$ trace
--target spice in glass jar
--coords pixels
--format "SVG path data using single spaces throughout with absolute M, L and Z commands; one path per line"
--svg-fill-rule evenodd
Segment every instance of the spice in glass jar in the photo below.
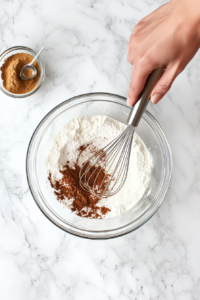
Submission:
M 23 67 L 24 66 L 28 64 L 33 60 L 33 56 L 29 54 L 25 53 L 17 53 L 7 58 L 2 66 L 0 70 L 2 71 L 1 77 L 3 81 L 3 85 L 6 90 L 11 93 L 16 94 L 24 94 L 29 92 L 33 90 L 37 85 L 39 80 L 40 74 L 40 68 L 38 63 L 36 60 L 33 64 L 34 66 L 37 70 L 37 75 L 33 79 L 27 80 L 22 80 L 20 76 L 20 72 Z

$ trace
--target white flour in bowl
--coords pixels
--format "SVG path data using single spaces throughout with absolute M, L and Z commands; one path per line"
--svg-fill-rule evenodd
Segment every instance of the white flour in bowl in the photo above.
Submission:
M 106 116 L 86 116 L 70 121 L 60 132 L 57 136 L 54 144 L 49 154 L 47 166 L 48 173 L 51 173 L 52 181 L 59 180 L 62 176 L 59 170 L 62 170 L 68 160 L 73 165 L 77 158 L 79 153 L 78 150 L 81 145 L 91 142 L 98 148 L 102 148 L 102 142 L 106 137 L 106 141 L 103 146 L 113 139 L 123 131 L 124 131 L 127 126 L 119 122 Z M 138 135 L 135 132 L 133 142 L 128 175 L 127 179 L 123 187 L 118 193 L 111 197 L 101 199 L 98 203 L 98 207 L 105 206 L 111 210 L 103 217 L 106 218 L 117 216 L 124 213 L 131 208 L 141 199 L 149 184 L 151 175 L 152 161 L 150 154 L 144 143 Z M 70 208 L 73 199 L 69 199 L 71 201 L 65 200 L 65 204 Z M 80 167 L 87 157 L 84 157 L 84 161 L 79 160 Z

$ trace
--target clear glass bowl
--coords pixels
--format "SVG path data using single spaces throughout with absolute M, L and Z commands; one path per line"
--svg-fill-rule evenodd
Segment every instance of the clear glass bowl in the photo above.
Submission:
M 0 88 L 2 92 L 11 97 L 18 98 L 22 98 L 27 97 L 33 94 L 40 88 L 44 81 L 45 77 L 45 66 L 41 58 L 39 57 L 38 56 L 37 61 L 40 67 L 40 77 L 38 81 L 38 83 L 35 88 L 28 93 L 22 94 L 17 94 L 11 93 L 4 88 L 3 83 L 1 76 L 1 70 L 0 73 Z M 23 46 L 17 46 L 9 48 L 2 53 L 0 55 L 0 68 L 4 63 L 7 58 L 12 55 L 19 53 L 26 53 L 31 55 L 34 57 L 36 54 L 37 53 L 33 50 L 27 47 Z
M 105 239 L 120 236 L 136 229 L 142 225 L 153 216 L 161 204 L 167 192 L 170 183 L 172 168 L 172 158 L 170 148 L 164 133 L 159 125 L 149 112 L 145 112 L 136 131 L 141 137 L 151 153 L 153 161 L 153 167 L 152 174 L 149 186 L 145 194 L 139 202 L 129 210 L 120 216 L 101 220 L 93 219 L 81 218 L 70 212 L 64 205 L 57 201 L 47 184 L 47 174 L 46 165 L 48 156 L 54 142 L 55 138 L 61 129 L 71 120 L 82 116 L 95 115 L 105 115 L 115 119 L 125 124 L 130 110 L 123 97 L 111 94 L 98 93 L 88 94 L 75 97 L 60 104 L 47 114 L 37 127 L 30 141 L 27 153 L 27 178 L 31 192 L 38 206 L 48 219 L 65 231 L 78 236 L 94 239 Z

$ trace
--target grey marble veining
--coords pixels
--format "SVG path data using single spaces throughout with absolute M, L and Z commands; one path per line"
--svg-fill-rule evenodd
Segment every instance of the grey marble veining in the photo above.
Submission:
M 0 0 L 0 50 L 17 45 L 25 45 L 37 51 L 42 45 L 47 49 L 42 55 L 46 68 L 46 79 L 41 89 L 34 95 L 28 98 L 20 99 L 10 98 L 1 93 L 0 126 L 0 280 L 0 298 L 5 300 L 86 299 L 148 300 L 153 299 L 200 300 L 200 121 L 200 57 L 199 52 L 185 70 L 176 80 L 167 96 L 156 107 L 150 104 L 148 108 L 162 126 L 168 138 L 172 150 L 174 166 L 170 189 L 161 207 L 154 217 L 138 230 L 120 238 L 104 241 L 92 241 L 79 238 L 66 234 L 45 218 L 36 205 L 28 188 L 25 170 L 25 162 L 27 147 L 33 131 L 41 119 L 54 107 L 66 99 L 79 94 L 91 92 L 108 92 L 127 96 L 131 67 L 126 60 L 126 45 L 133 28 L 141 18 L 161 5 L 165 1 L 145 0 L 95 0 L 67 0 L 6 1 Z

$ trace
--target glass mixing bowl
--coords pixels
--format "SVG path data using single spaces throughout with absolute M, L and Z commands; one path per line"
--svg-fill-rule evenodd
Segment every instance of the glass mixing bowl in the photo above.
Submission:
M 0 90 L 8 96 L 15 98 L 24 98 L 30 96 L 36 92 L 42 85 L 44 81 L 45 77 L 45 66 L 40 56 L 37 59 L 40 69 L 40 76 L 38 82 L 38 83 L 34 89 L 27 93 L 23 94 L 15 94 L 8 91 L 4 88 L 3 83 L 1 76 L 1 70 L 0 73 Z M 34 57 L 36 54 L 36 52 L 30 48 L 23 46 L 17 46 L 9 48 L 2 53 L 0 55 L 0 68 L 4 63 L 7 58 L 15 54 L 20 53 L 24 53 L 29 54 Z
M 115 217 L 101 220 L 97 219 L 89 219 L 79 217 L 66 208 L 63 204 L 57 201 L 52 191 L 47 184 L 47 172 L 46 165 L 49 153 L 53 145 L 55 138 L 62 128 L 71 120 L 82 116 L 95 115 L 105 115 L 117 120 L 125 124 L 131 108 L 126 105 L 125 98 L 117 95 L 101 93 L 95 93 L 93 94 L 87 94 L 75 97 L 60 104 L 47 114 L 37 127 L 30 141 L 27 153 L 27 177 L 30 189 L 34 199 L 41 210 L 48 219 L 65 231 L 78 236 L 94 239 L 105 239 L 120 236 L 136 229 L 142 225 L 153 216 L 161 204 L 167 192 L 170 183 L 172 168 L 172 158 L 170 148 L 164 133 L 159 125 L 149 112 L 145 112 L 136 131 L 143 140 L 150 152 L 153 160 L 153 165 L 152 174 L 148 189 L 138 203 L 122 215 Z

